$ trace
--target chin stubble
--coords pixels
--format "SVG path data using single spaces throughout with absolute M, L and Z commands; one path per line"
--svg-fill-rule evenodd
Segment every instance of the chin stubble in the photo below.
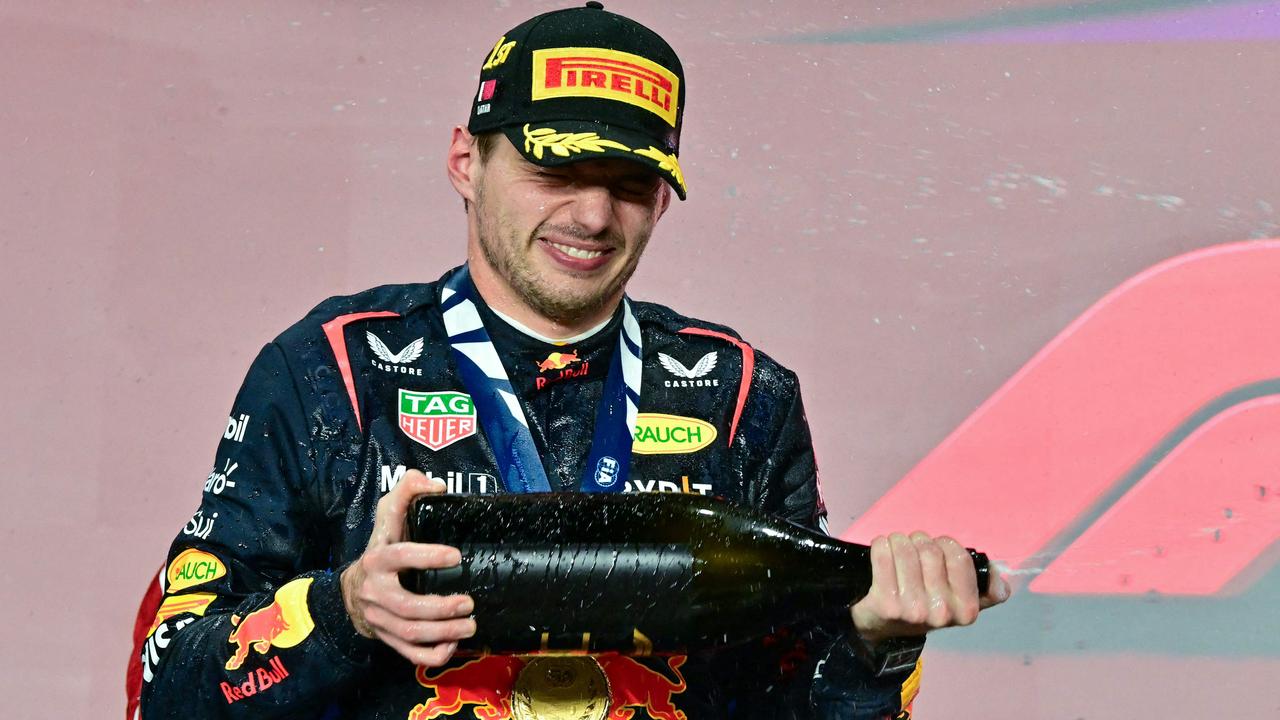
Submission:
M 527 260 L 528 256 L 517 253 L 515 249 L 520 241 L 501 222 L 490 219 L 487 214 L 482 212 L 484 193 L 482 188 L 477 194 L 474 209 L 477 213 L 479 246 L 487 262 L 499 276 L 503 278 L 526 305 L 542 316 L 562 324 L 571 324 L 583 317 L 593 315 L 604 309 L 605 304 L 624 287 L 637 269 L 639 259 L 649 240 L 648 228 L 641 236 L 634 252 L 620 272 L 598 291 L 576 296 L 561 292 L 546 283 Z M 531 236 L 522 241 L 531 252 L 537 252 L 534 246 L 545 229 L 552 228 L 559 233 L 586 239 L 592 237 L 569 227 L 544 224 L 537 227 Z M 626 246 L 616 238 L 609 238 L 611 247 L 620 248 Z

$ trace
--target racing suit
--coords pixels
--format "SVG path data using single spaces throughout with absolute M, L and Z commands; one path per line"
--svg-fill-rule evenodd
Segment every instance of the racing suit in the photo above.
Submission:
M 504 492 L 492 451 L 477 423 L 441 404 L 433 416 L 423 403 L 456 399 L 462 391 L 440 310 L 440 283 L 386 286 L 326 301 L 259 352 L 235 401 L 199 506 L 171 546 L 162 578 L 163 600 L 141 650 L 143 720 L 166 718 L 499 718 L 570 717 L 539 712 L 523 672 L 535 657 L 454 658 L 443 668 L 416 668 L 383 644 L 357 634 L 342 603 L 339 573 L 365 550 L 379 499 L 412 467 L 444 480 L 452 493 Z M 641 400 L 627 492 L 686 492 L 716 495 L 813 528 L 825 525 L 812 447 L 795 375 L 724 328 L 689 319 L 657 304 L 633 303 L 644 344 Z M 756 643 L 683 657 L 602 657 L 588 669 L 605 677 L 607 717 L 664 720 L 737 718 L 887 718 L 899 713 L 906 673 L 874 678 L 849 646 L 849 613 L 786 629 Z M 576 490 L 592 437 L 592 422 L 622 320 L 620 311 L 598 332 L 569 344 L 549 344 L 517 330 L 478 301 L 478 308 L 517 393 L 553 489 Z

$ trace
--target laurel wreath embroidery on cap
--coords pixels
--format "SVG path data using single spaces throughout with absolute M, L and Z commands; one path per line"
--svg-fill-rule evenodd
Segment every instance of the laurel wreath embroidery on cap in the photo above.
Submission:
M 524 124 L 523 129 L 525 140 L 525 152 L 532 153 L 535 158 L 541 160 L 546 149 L 558 157 L 570 157 L 583 151 L 596 152 L 604 152 L 608 148 L 631 152 L 648 158 L 657 162 L 660 169 L 670 173 L 683 190 L 687 192 L 681 168 L 675 155 L 668 154 L 653 146 L 643 149 L 633 149 L 617 142 L 601 138 L 594 132 L 568 133 L 557 132 L 554 128 L 546 127 L 531 129 L 529 124 Z
M 548 149 L 554 154 L 560 157 L 567 157 L 584 151 L 597 152 L 604 152 L 607 147 L 630 152 L 630 148 L 617 142 L 601 138 L 594 132 L 570 133 L 561 133 L 549 127 L 532 129 L 526 124 L 523 129 L 525 136 L 525 150 L 532 153 L 536 159 L 543 159 L 544 149 Z
M 681 189 L 687 192 L 687 188 L 684 181 L 683 175 L 675 155 L 668 154 L 657 148 L 651 146 L 646 149 L 634 149 L 632 152 L 649 158 L 658 162 L 659 168 L 668 172 L 672 175 L 679 185 Z

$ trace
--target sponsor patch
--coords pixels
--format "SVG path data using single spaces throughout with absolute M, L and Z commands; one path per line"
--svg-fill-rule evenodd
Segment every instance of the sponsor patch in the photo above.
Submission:
M 198 510 L 195 514 L 184 527 L 182 533 L 202 539 L 206 539 L 210 533 L 219 514 L 213 512 L 209 518 L 204 518 L 202 510 Z
M 486 655 L 441 668 L 417 667 L 416 678 L 420 685 L 433 692 L 431 698 L 410 709 L 409 718 L 435 718 L 440 716 L 467 717 L 467 713 L 459 711 L 466 705 L 473 706 L 469 717 L 508 719 L 512 718 L 511 705 L 512 695 L 517 677 L 526 665 L 526 659 L 518 656 L 498 655 Z
M 439 392 L 417 392 L 399 388 L 399 427 L 410 438 L 434 451 L 438 451 L 458 441 L 474 435 L 476 431 L 476 412 L 470 396 L 464 393 L 451 391 Z
M 233 614 L 230 621 L 234 628 L 228 638 L 228 643 L 236 645 L 236 650 L 224 666 L 228 670 L 238 669 L 247 657 L 251 648 L 260 655 L 265 655 L 271 647 L 290 648 L 302 643 L 315 627 L 307 603 L 307 591 L 314 578 L 297 578 L 280 587 L 276 592 L 272 603 L 243 617 Z
M 518 656 L 488 655 L 438 669 L 419 666 L 416 672 L 417 681 L 433 695 L 410 710 L 409 718 L 419 719 L 460 716 L 482 718 L 631 718 L 642 710 L 645 717 L 657 720 L 683 720 L 687 714 L 673 704 L 688 687 L 680 669 L 687 659 L 686 655 L 656 659 L 647 666 L 643 660 L 611 652 L 587 657 L 559 655 Z M 647 641 L 637 632 L 637 647 Z
M 559 352 L 551 352 L 546 359 L 537 363 L 539 374 L 535 379 L 535 387 L 540 390 L 551 384 L 568 379 L 586 376 L 589 372 L 589 361 L 583 361 L 576 350 L 567 353 Z
M 367 331 L 366 335 L 367 343 L 377 359 L 372 361 L 375 368 L 385 372 L 421 376 L 422 368 L 409 367 L 409 364 L 415 361 L 422 355 L 424 348 L 424 338 L 420 337 L 408 344 L 397 353 L 393 353 L 383 341 L 371 332 Z
M 143 644 L 141 654 L 143 681 L 150 684 L 154 677 L 154 672 L 171 641 L 174 634 L 195 621 L 195 617 L 184 617 L 171 621 L 162 621 Z
M 687 475 L 682 475 L 679 483 L 663 480 L 658 481 L 652 480 L 628 480 L 624 488 L 624 492 L 663 493 L 674 493 L 710 495 L 713 489 L 712 484 L 708 483 L 692 482 Z
M 277 656 L 270 659 L 267 666 L 258 668 L 249 672 L 246 681 L 236 684 L 229 683 L 224 681 L 220 683 L 220 688 L 228 705 L 268 689 L 283 681 L 289 674 L 282 660 Z
M 193 614 L 202 617 L 210 603 L 217 597 L 213 593 L 195 593 L 190 594 L 166 597 L 158 609 L 156 616 L 147 633 L 147 638 L 151 636 L 163 622 L 177 615 L 184 614 Z
M 659 362 L 667 371 L 677 379 L 664 381 L 665 387 L 719 387 L 719 378 L 705 378 L 716 366 L 718 361 L 718 351 L 713 351 L 700 358 L 691 368 L 685 366 L 679 361 L 666 353 L 658 353 Z
M 711 444 L 717 436 L 717 429 L 710 423 L 700 419 L 657 413 L 640 413 L 637 417 L 632 449 L 635 454 L 682 454 L 695 452 L 704 448 Z
M 227 572 L 225 565 L 211 553 L 192 548 L 180 552 L 169 565 L 166 572 L 166 592 L 170 594 L 215 580 L 224 576 Z
M 546 359 L 537 363 L 537 366 L 540 373 L 544 373 L 549 371 L 565 369 L 582 361 L 581 360 L 576 350 L 568 353 L 556 352 L 550 353 Z
M 668 69 L 648 59 L 626 52 L 596 48 L 573 47 L 533 50 L 532 101 L 571 97 L 589 97 L 623 102 L 650 111 L 675 128 L 679 93 L 679 78 Z
M 490 494 L 498 492 L 498 485 L 496 477 L 490 473 L 454 471 L 447 471 L 443 477 L 434 474 L 430 471 L 423 471 L 427 478 L 439 479 L 446 484 L 446 492 L 452 494 Z M 393 466 L 383 464 L 380 473 L 380 491 L 385 494 L 395 487 L 403 478 L 408 469 L 404 464 Z
M 383 464 L 380 471 L 380 491 L 384 494 L 393 489 L 403 478 L 408 468 L 404 464 L 397 465 L 393 468 L 391 465 Z
M 235 442 L 243 442 L 244 437 L 250 417 L 248 414 L 241 414 L 238 418 L 233 415 L 229 417 L 223 436 L 224 439 L 231 440 Z
M 223 469 L 219 470 L 215 467 L 210 473 L 203 488 L 205 492 L 210 492 L 215 495 L 220 495 L 228 488 L 234 488 L 237 484 L 229 478 L 238 468 L 238 463 L 234 463 L 228 458 L 224 463 Z
M 689 716 L 674 704 L 676 698 L 687 690 L 687 683 L 679 668 L 687 662 L 687 656 L 677 655 L 654 659 L 651 667 L 638 659 L 615 653 L 606 653 L 598 656 L 597 660 L 606 678 L 606 686 L 611 689 L 608 707 L 604 717 L 614 718 L 633 717 L 637 710 L 643 710 L 647 717 L 657 720 L 682 720 Z

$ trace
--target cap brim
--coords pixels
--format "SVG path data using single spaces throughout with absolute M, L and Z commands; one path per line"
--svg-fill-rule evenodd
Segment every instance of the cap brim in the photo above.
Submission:
M 681 200 L 685 200 L 687 193 L 677 156 L 655 146 L 649 137 L 641 133 L 600 122 L 577 120 L 562 120 L 503 127 L 503 131 L 523 157 L 534 164 L 551 167 L 592 159 L 616 158 L 633 161 L 654 171 L 670 185 Z

